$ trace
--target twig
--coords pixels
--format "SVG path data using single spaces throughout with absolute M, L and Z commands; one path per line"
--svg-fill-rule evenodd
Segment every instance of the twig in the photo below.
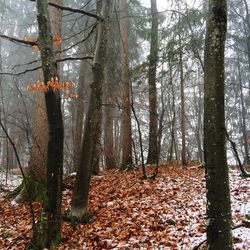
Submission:
M 61 10 L 64 10 L 76 13 L 80 13 L 88 16 L 93 17 L 100 21 L 103 21 L 103 18 L 96 14 L 86 11 L 79 9 L 72 8 L 63 6 L 61 6 L 57 4 L 50 2 L 49 1 L 48 5 L 52 6 Z
M 92 60 L 93 58 L 93 56 L 86 56 L 82 57 L 71 57 L 63 58 L 56 61 L 59 62 L 66 61 L 75 60 L 85 60 L 89 59 Z
M 240 169 L 241 173 L 244 178 L 246 178 L 250 177 L 250 174 L 245 170 L 243 165 L 242 164 L 237 151 L 235 142 L 233 142 L 230 138 L 228 133 L 226 129 L 224 127 L 225 134 L 227 139 L 230 143 L 235 156 L 238 163 L 238 165 Z
M 31 215 L 32 223 L 32 227 L 33 233 L 35 232 L 36 228 L 35 216 L 33 207 L 31 198 L 30 191 L 28 188 L 27 181 L 21 164 L 20 159 L 18 155 L 16 147 L 14 143 L 10 137 L 8 133 L 6 128 L 3 125 L 1 121 L 0 122 L 0 126 L 8 139 L 8 140 L 12 146 L 14 151 L 14 153 L 16 157 L 17 162 L 22 175 L 25 188 L 26 191 L 29 204 L 30 211 Z
M 41 68 L 42 68 L 42 66 L 38 66 L 36 67 L 22 71 L 18 73 L 4 72 L 0 72 L 0 75 L 4 75 L 17 76 L 23 75 L 23 74 L 37 70 Z M 68 61 L 72 60 L 70 61 L 77 60 L 84 60 L 91 59 L 92 61 L 93 57 L 91 56 L 86 56 L 84 57 L 69 57 L 56 60 L 56 62 Z
M 0 38 L 2 38 L 8 40 L 12 42 L 16 42 L 21 44 L 30 45 L 28 46 L 33 46 L 37 45 L 37 41 L 28 41 L 14 37 L 5 35 L 4 34 L 0 34 Z

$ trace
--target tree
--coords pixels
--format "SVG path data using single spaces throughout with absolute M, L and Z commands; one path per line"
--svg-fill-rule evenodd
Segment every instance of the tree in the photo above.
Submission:
M 115 74 L 116 76 L 115 68 L 115 64 L 117 60 L 116 56 L 114 52 L 115 40 L 115 23 L 113 18 L 109 24 L 108 22 L 109 35 L 107 39 L 107 54 L 105 63 L 104 74 L 104 104 L 105 102 L 104 111 L 104 143 L 105 165 L 108 168 L 116 168 L 116 162 L 114 148 L 114 124 L 115 102 Z M 113 17 L 113 8 L 109 8 L 109 17 Z
M 126 16 L 127 10 L 127 0 L 119 0 L 120 12 L 120 44 L 121 66 L 121 71 L 122 93 L 122 104 L 121 127 L 121 139 L 122 155 L 121 170 L 133 168 L 132 149 L 132 140 L 131 117 L 130 84 L 129 73 L 128 50 L 128 39 L 127 20 Z
M 29 188 L 30 198 L 33 200 L 44 200 L 45 196 L 46 176 L 47 153 L 48 149 L 48 122 L 46 110 L 45 98 L 44 93 L 37 91 L 35 101 L 35 110 L 33 126 L 32 131 L 32 139 L 33 139 L 29 162 L 28 169 L 26 176 L 26 180 L 27 188 Z M 61 22 L 62 14 L 59 9 L 53 7 L 49 7 L 50 20 L 51 30 L 53 37 L 61 37 Z M 13 192 L 18 194 L 18 200 L 23 201 L 27 199 L 27 198 L 24 182 Z M 54 50 L 57 51 L 56 56 L 57 59 L 61 59 L 60 58 L 61 43 L 53 43 Z M 39 81 L 44 83 L 43 73 L 40 69 L 39 76 Z M 57 4 L 62 5 L 63 0 L 53 0 L 52 2 Z M 60 74 L 60 70 L 59 63 L 57 63 L 57 76 L 61 75 Z
M 158 131 L 157 125 L 158 121 L 157 108 L 157 101 L 156 78 L 157 57 L 158 51 L 158 14 L 157 9 L 156 0 L 151 0 L 151 14 L 152 16 L 151 35 L 150 49 L 149 62 L 148 74 L 149 94 L 149 145 L 147 161 L 148 164 L 152 164 L 158 162 L 158 149 L 157 145 Z
M 85 60 L 82 60 L 80 64 L 80 69 L 78 81 L 77 95 L 78 97 L 75 102 L 76 106 L 75 119 L 74 141 L 73 150 L 73 171 L 77 171 L 77 169 L 80 163 L 81 148 L 82 138 L 84 115 L 86 112 L 88 106 L 89 96 L 90 89 L 89 86 L 92 80 L 92 75 L 90 63 Z M 84 53 L 83 54 L 87 51 L 91 50 L 92 42 L 94 36 L 90 34 L 93 37 L 89 38 L 91 39 L 91 45 L 90 43 L 86 41 L 81 44 L 81 53 Z
M 41 227 L 42 229 L 38 233 L 33 240 L 33 244 L 40 248 L 51 248 L 59 242 L 61 238 L 60 230 L 61 226 L 61 206 L 62 184 L 63 158 L 63 122 L 62 117 L 60 95 L 59 91 L 51 88 L 45 93 L 46 110 L 48 121 L 48 157 L 47 155 L 46 197 L 43 209 L 42 217 L 39 223 L 42 223 Z M 37 0 L 37 17 L 39 32 L 39 38 L 38 42 L 41 55 L 42 67 L 44 79 L 44 83 L 46 84 L 53 79 L 56 79 L 58 76 L 56 58 L 53 48 L 52 36 L 48 6 L 47 0 Z
M 206 37 L 204 57 L 205 64 L 204 79 L 205 90 L 204 95 L 204 151 L 206 178 L 207 194 L 207 237 L 208 249 L 213 250 L 227 250 L 232 249 L 231 220 L 229 181 L 225 147 L 225 126 L 224 89 L 225 85 L 224 72 L 224 55 L 227 26 L 227 0 L 209 0 L 209 12 Z
M 178 22 L 178 27 L 179 45 L 179 58 L 180 76 L 180 93 L 181 109 L 180 113 L 181 119 L 181 139 L 182 143 L 181 152 L 181 163 L 183 166 L 187 165 L 186 152 L 186 126 L 185 107 L 185 103 L 184 84 L 184 79 L 183 60 L 183 51 L 181 38 L 180 31 L 179 23 Z M 180 23 L 180 19 L 179 17 L 179 21 Z
M 106 36 L 107 38 L 106 22 L 108 22 L 107 14 L 109 9 L 112 4 L 112 0 L 102 2 L 102 7 L 101 16 L 103 20 L 99 23 L 98 30 L 98 34 L 96 42 L 95 55 L 93 62 L 92 70 L 93 76 L 93 81 L 91 87 L 91 91 L 89 105 L 86 119 L 85 119 L 83 140 L 81 150 L 81 155 L 80 164 L 78 167 L 76 181 L 73 193 L 70 211 L 70 217 L 77 221 L 88 222 L 89 217 L 88 208 L 88 199 L 90 186 L 90 182 L 93 162 L 96 155 L 97 144 L 99 143 L 100 139 L 101 119 L 102 97 L 103 70 L 103 66 L 106 55 Z

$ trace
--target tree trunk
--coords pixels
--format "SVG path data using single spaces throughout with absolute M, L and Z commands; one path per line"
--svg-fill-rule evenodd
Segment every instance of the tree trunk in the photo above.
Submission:
M 74 137 L 73 156 L 74 154 L 73 163 L 73 169 L 76 173 L 78 167 L 80 163 L 81 150 L 82 136 L 83 129 L 84 115 L 85 114 L 89 104 L 89 96 L 90 88 L 89 86 L 92 79 L 91 67 L 90 66 L 86 60 L 82 60 L 80 66 L 80 71 L 79 76 L 77 93 L 78 97 L 76 100 L 76 115 L 75 126 Z M 85 44 L 82 46 L 84 47 L 83 51 L 87 50 L 87 48 Z
M 70 212 L 70 217 L 78 221 L 87 222 L 89 217 L 88 214 L 88 199 L 89 195 L 90 181 L 92 170 L 93 161 L 96 154 L 96 147 L 100 140 L 101 118 L 102 96 L 103 70 L 103 63 L 105 59 L 106 55 L 106 28 L 106 22 L 108 21 L 106 18 L 107 13 L 107 9 L 112 2 L 112 0 L 107 1 L 102 1 L 102 10 L 101 15 L 104 21 L 99 23 L 98 35 L 96 43 L 95 55 L 92 69 L 93 75 L 93 82 L 91 88 L 90 102 L 85 122 L 83 140 L 81 151 L 80 165 L 78 168 L 76 181 L 74 189 L 73 194 Z
M 32 130 L 32 139 L 33 139 L 29 162 L 28 169 L 26 173 L 26 181 L 27 185 L 30 189 L 29 193 L 32 200 L 43 200 L 45 197 L 46 175 L 47 154 L 48 146 L 48 122 L 46 110 L 45 97 L 43 92 L 36 93 L 35 106 L 36 104 L 34 122 Z M 61 36 L 61 12 L 56 9 L 52 7 L 49 7 L 51 30 L 53 36 Z M 27 194 L 24 183 L 21 183 L 20 187 L 17 188 L 13 193 L 18 195 L 16 199 L 20 202 L 27 201 Z M 41 70 L 39 73 L 39 81 L 44 82 L 43 76 L 43 72 Z M 53 2 L 62 6 L 63 0 L 54 0 L 50 2 Z M 55 51 L 60 51 L 60 44 L 54 45 Z M 58 60 L 60 57 L 59 52 L 56 56 Z M 20 190 L 17 192 L 15 191 Z
M 132 149 L 132 140 L 131 117 L 131 112 L 130 87 L 129 74 L 128 51 L 128 41 L 127 18 L 126 19 L 127 12 L 127 0 L 119 0 L 120 12 L 120 28 L 121 38 L 120 42 L 121 60 L 121 70 L 122 92 L 122 104 L 121 127 L 121 133 L 122 155 L 121 170 L 133 168 Z
M 181 39 L 180 30 L 179 31 L 179 54 L 180 66 L 180 86 L 181 112 L 181 139 L 182 143 L 181 152 L 181 165 L 185 166 L 186 164 L 187 166 L 187 161 L 186 156 L 187 158 L 186 141 L 186 128 L 185 109 L 185 104 L 184 85 L 184 81 L 183 62 L 183 51 Z
M 157 9 L 156 0 L 151 0 L 151 13 L 152 17 L 151 34 L 150 52 L 149 59 L 148 80 L 149 88 L 149 122 L 150 120 L 149 127 L 149 147 L 147 160 L 147 164 L 153 164 L 157 162 L 158 158 L 157 142 L 158 134 L 157 128 L 158 126 L 157 103 L 156 77 L 157 65 L 158 43 L 158 14 Z
M 204 59 L 205 63 L 204 82 L 205 87 L 204 94 L 204 149 L 207 195 L 207 242 L 209 250 L 228 250 L 232 249 L 231 220 L 230 196 L 228 170 L 226 157 L 225 142 L 225 114 L 224 99 L 225 95 L 224 58 L 227 18 L 227 0 L 209 0 L 209 15 L 205 45 Z
M 241 109 L 242 128 L 243 140 L 243 145 L 245 153 L 244 161 L 245 161 L 247 165 L 250 164 L 250 160 L 248 144 L 247 132 L 246 119 L 246 111 L 244 101 L 243 91 L 242 86 L 243 85 L 242 80 L 240 66 L 239 56 L 237 61 L 238 63 L 238 76 L 240 89 L 240 93 Z
M 104 125 L 105 129 L 104 130 L 104 146 L 105 160 L 105 164 L 107 168 L 116 168 L 116 162 L 114 152 L 114 118 L 115 104 L 114 100 L 115 84 L 115 64 L 116 60 L 114 52 L 115 41 L 114 32 L 115 32 L 114 27 L 115 23 L 113 20 L 108 28 L 110 30 L 110 34 L 108 38 L 107 47 L 107 59 L 105 63 L 104 76 L 104 96 L 105 110 L 104 115 L 105 113 Z M 109 13 L 110 16 L 113 16 L 113 8 L 110 8 Z
M 58 243 L 61 238 L 60 230 L 61 226 L 61 206 L 62 184 L 63 156 L 63 122 L 62 117 L 60 95 L 59 91 L 50 88 L 45 94 L 46 111 L 48 122 L 48 145 L 47 168 L 46 198 L 44 204 L 44 213 L 42 213 L 42 217 L 40 222 L 42 227 L 42 231 L 38 238 L 33 240 L 33 244 L 38 245 L 38 248 L 51 248 Z M 41 57 L 43 74 L 44 76 L 44 83 L 47 84 L 52 78 L 56 79 L 58 76 L 56 58 L 53 48 L 52 35 L 47 0 L 37 0 L 37 16 L 39 32 L 39 46 Z

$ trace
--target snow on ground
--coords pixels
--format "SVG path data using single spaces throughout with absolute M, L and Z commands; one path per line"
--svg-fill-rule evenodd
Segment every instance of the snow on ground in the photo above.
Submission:
M 63 230 L 65 234 L 70 235 L 68 241 L 61 244 L 58 249 L 65 249 L 72 246 L 72 249 L 94 249 L 93 241 L 101 249 L 148 249 L 171 250 L 190 250 L 195 246 L 205 239 L 205 229 L 204 225 L 205 215 L 205 180 L 202 170 L 195 168 L 187 170 L 175 167 L 173 169 L 167 170 L 161 169 L 161 172 L 154 181 L 148 181 L 140 180 L 138 172 L 133 175 L 132 173 L 108 172 L 99 177 L 94 177 L 92 181 L 92 190 L 90 196 L 90 210 L 93 211 L 94 219 L 90 225 L 79 226 L 80 230 L 72 231 L 71 227 L 64 223 Z M 239 174 L 238 170 L 231 169 L 230 174 L 233 226 L 237 225 L 248 219 L 247 216 L 250 216 L 250 179 L 243 179 Z M 250 228 L 241 227 L 233 230 L 234 242 L 234 249 L 239 250 L 243 250 L 250 249 Z M 9 175 L 6 182 L 5 174 L 0 172 L 0 187 L 7 189 L 12 189 L 20 183 L 23 178 L 13 175 Z M 70 192 L 64 195 L 64 206 L 68 206 L 70 202 Z M 11 204 L 14 208 L 17 205 Z M 74 246 L 82 246 L 79 248 Z
M 12 190 L 18 186 L 21 182 L 22 181 L 22 177 L 19 175 L 15 175 L 7 173 L 7 174 L 4 172 L 0 172 L 0 193 L 2 189 L 3 190 Z

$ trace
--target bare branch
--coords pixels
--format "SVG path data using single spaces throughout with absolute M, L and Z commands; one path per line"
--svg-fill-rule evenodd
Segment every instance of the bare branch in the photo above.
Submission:
M 70 61 L 73 60 L 71 61 L 76 60 L 85 60 L 89 59 L 92 60 L 93 58 L 93 56 L 86 56 L 84 57 L 71 57 L 63 58 L 56 61 L 59 62 L 66 61 Z
M 16 42 L 21 44 L 30 45 L 28 46 L 33 46 L 37 45 L 37 42 L 35 41 L 28 41 L 14 37 L 5 35 L 4 34 L 0 34 L 0 38 L 2 38 L 8 40 L 12 42 Z
M 39 69 L 43 66 L 39 66 L 29 69 L 27 69 L 18 73 L 4 72 L 0 72 L 0 75 L 18 76 L 22 75 L 26 73 L 34 71 Z M 91 56 L 85 56 L 83 57 L 69 57 L 56 60 L 56 62 L 68 61 L 72 60 L 70 61 L 77 60 L 88 60 L 88 59 L 92 60 L 94 58 Z
M 96 14 L 86 11 L 80 9 L 76 9 L 68 7 L 61 6 L 51 2 L 47 3 L 51 6 L 52 6 L 61 10 L 64 10 L 76 13 L 80 13 L 88 16 L 93 17 L 100 21 L 103 21 L 103 18 Z

